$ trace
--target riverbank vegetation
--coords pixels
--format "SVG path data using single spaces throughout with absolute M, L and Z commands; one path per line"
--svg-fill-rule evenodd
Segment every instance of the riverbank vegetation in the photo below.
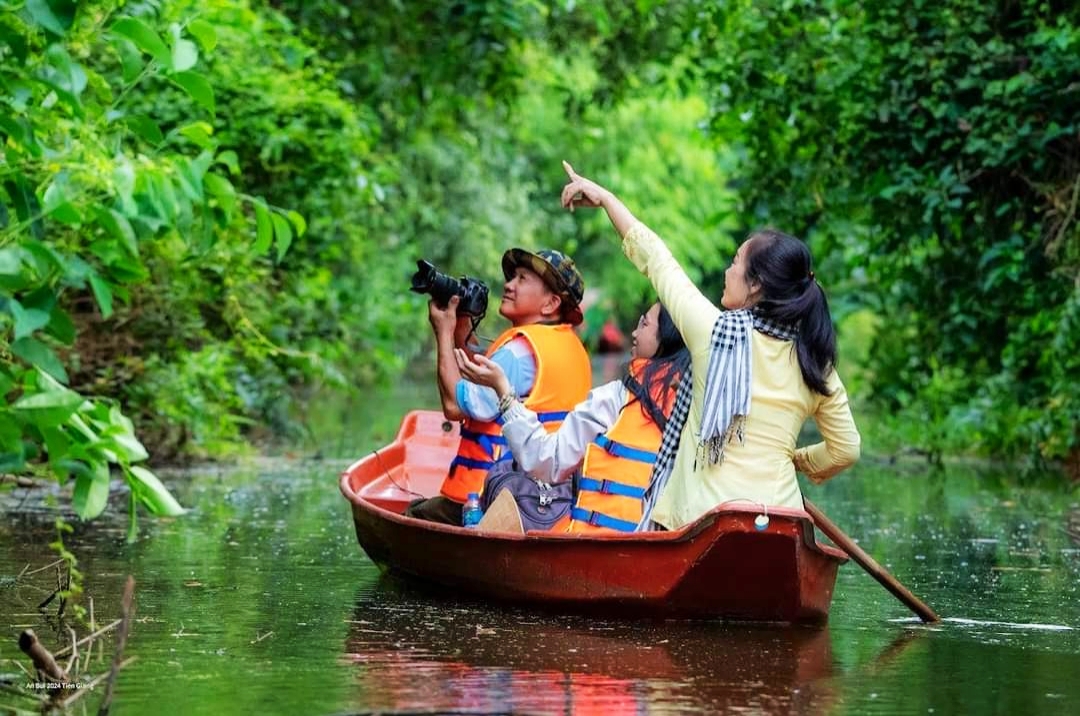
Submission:
M 360 4 L 328 1 L 188 0 L 11 0 L 0 5 L 0 374 L 0 473 L 46 473 L 75 481 L 75 507 L 86 518 L 104 509 L 111 470 L 125 474 L 135 500 L 162 514 L 180 510 L 145 463 L 234 455 L 272 438 L 285 443 L 301 435 L 305 403 L 320 392 L 358 390 L 395 379 L 426 346 L 425 300 L 405 290 L 417 257 L 499 287 L 499 256 L 508 245 L 553 246 L 574 254 L 589 282 L 624 323 L 635 317 L 647 293 L 602 218 L 569 217 L 557 207 L 563 157 L 613 187 L 666 238 L 707 289 L 719 293 L 723 269 L 741 236 L 762 223 L 786 228 L 810 242 L 848 346 L 846 365 L 883 444 L 940 455 L 971 453 L 1078 467 L 1080 445 L 1080 232 L 1077 221 L 1080 172 L 1080 9 L 1054 2 L 712 2 L 479 0 Z

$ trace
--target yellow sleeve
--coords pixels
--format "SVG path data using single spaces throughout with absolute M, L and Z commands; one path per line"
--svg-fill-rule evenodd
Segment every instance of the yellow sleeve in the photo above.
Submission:
M 797 449 L 794 456 L 795 468 L 816 483 L 821 483 L 854 464 L 859 459 L 861 439 L 853 419 L 846 389 L 834 370 L 827 384 L 832 394 L 823 397 L 814 415 L 819 431 L 823 438 L 822 442 Z
M 692 282 L 661 239 L 640 220 L 632 226 L 623 237 L 623 252 L 645 276 L 649 278 L 662 304 L 666 307 L 685 342 L 692 352 L 707 349 L 711 341 L 711 333 L 720 311 Z

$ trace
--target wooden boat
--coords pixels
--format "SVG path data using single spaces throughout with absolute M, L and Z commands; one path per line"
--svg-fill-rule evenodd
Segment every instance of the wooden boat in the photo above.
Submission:
M 468 594 L 505 601 L 526 602 L 608 616 L 704 617 L 754 621 L 824 623 L 827 619 L 838 567 L 848 558 L 841 550 L 816 542 L 811 516 L 799 509 L 769 508 L 767 527 L 759 532 L 753 524 L 762 507 L 728 503 L 710 511 L 695 522 L 675 531 L 620 535 L 584 536 L 531 531 L 525 534 L 500 533 L 432 523 L 406 517 L 401 513 L 413 498 L 436 495 L 458 445 L 458 426 L 432 410 L 408 412 L 393 442 L 354 463 L 341 476 L 340 489 L 351 504 L 357 538 L 364 551 L 379 567 Z

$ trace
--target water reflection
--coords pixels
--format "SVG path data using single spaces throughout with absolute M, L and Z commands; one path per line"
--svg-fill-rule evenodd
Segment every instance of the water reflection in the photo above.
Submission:
M 614 622 L 510 609 L 444 599 L 385 576 L 359 594 L 348 622 L 344 658 L 353 666 L 358 700 L 373 710 L 407 711 L 412 710 L 535 713 L 571 713 L 595 709 L 617 714 L 683 710 L 728 711 L 745 710 L 775 713 L 825 713 L 836 698 L 829 681 L 834 671 L 829 629 L 728 625 L 712 622 Z

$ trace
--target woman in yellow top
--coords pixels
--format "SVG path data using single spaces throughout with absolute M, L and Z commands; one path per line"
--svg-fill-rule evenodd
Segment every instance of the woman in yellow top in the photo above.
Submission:
M 796 470 L 821 483 L 854 463 L 859 457 L 860 441 L 844 387 L 835 370 L 835 335 L 824 292 L 814 278 L 809 250 L 800 240 L 771 229 L 754 231 L 740 247 L 726 275 L 720 310 L 695 287 L 661 239 L 639 220 L 611 192 L 578 174 L 564 161 L 569 180 L 562 193 L 563 207 L 603 207 L 623 241 L 623 252 L 652 283 L 691 351 L 691 380 L 684 379 L 663 439 L 640 528 L 648 529 L 650 520 L 669 530 L 679 528 L 726 501 L 742 501 L 803 509 Z M 824 441 L 797 450 L 796 443 L 802 424 L 813 415 Z

